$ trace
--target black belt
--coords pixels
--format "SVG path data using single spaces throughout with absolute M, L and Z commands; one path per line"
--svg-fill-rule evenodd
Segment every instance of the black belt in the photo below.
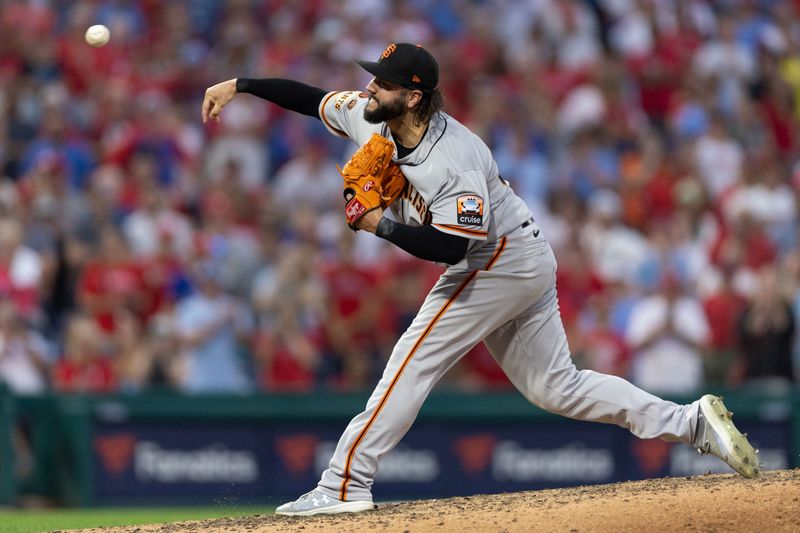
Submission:
M 520 227 L 523 229 L 529 226 L 535 222 L 534 218 L 532 217 L 526 221 L 523 223 L 522 223 Z

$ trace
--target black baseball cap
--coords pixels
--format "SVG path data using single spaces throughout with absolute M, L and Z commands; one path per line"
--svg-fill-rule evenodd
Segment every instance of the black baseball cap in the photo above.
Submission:
M 439 71 L 437 62 L 431 54 L 421 46 L 408 43 L 393 43 L 388 45 L 377 62 L 361 60 L 356 60 L 359 65 L 377 78 L 397 84 L 407 88 L 416 89 L 426 92 L 431 92 L 437 87 Z

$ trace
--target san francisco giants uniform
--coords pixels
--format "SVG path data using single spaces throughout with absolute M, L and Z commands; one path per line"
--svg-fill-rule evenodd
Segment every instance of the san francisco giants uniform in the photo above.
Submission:
M 409 225 L 431 224 L 441 231 L 471 239 L 465 258 L 447 268 L 427 297 L 415 319 L 396 344 L 380 380 L 363 411 L 349 423 L 317 488 L 324 494 L 343 501 L 371 500 L 371 488 L 381 457 L 393 449 L 413 423 L 422 404 L 437 381 L 472 347 L 483 340 L 512 383 L 534 404 L 549 411 L 571 418 L 617 424 L 639 437 L 692 443 L 699 403 L 682 406 L 651 395 L 620 378 L 585 370 L 579 372 L 572 362 L 558 307 L 555 284 L 557 260 L 526 205 L 501 178 L 489 149 L 481 139 L 446 113 L 435 114 L 420 144 L 404 158 L 396 159 L 409 183 L 402 197 L 390 207 L 394 219 Z M 386 125 L 368 123 L 362 116 L 369 95 L 355 91 L 327 93 L 320 106 L 321 120 L 332 133 L 350 138 L 361 146 L 376 132 L 390 139 L 391 133 Z

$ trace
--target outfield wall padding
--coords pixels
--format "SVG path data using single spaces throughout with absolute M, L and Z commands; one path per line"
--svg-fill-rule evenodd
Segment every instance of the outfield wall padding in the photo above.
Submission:
M 168 393 L 111 396 L 53 395 L 14 398 L 6 392 L 0 395 L 0 474 L 0 503 L 13 501 L 19 495 L 38 495 L 65 506 L 129 505 L 238 504 L 278 502 L 309 490 L 315 484 L 347 422 L 364 407 L 369 394 L 190 396 Z M 718 459 L 698 455 L 687 446 L 634 438 L 625 430 L 614 426 L 570 420 L 541 411 L 514 393 L 470 394 L 439 391 L 428 399 L 416 422 L 399 446 L 382 460 L 373 493 L 377 501 L 527 490 L 729 471 Z M 742 389 L 721 392 L 741 429 L 748 432 L 768 469 L 800 467 L 800 393 Z M 12 425 L 21 424 L 29 436 L 36 459 L 34 470 L 24 479 L 12 479 L 13 457 L 9 447 Z M 692 398 L 669 398 L 682 404 Z

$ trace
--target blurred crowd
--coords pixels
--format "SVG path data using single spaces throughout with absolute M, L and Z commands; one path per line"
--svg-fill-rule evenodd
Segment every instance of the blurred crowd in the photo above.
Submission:
M 319 121 L 289 112 L 245 94 L 226 107 L 221 122 L 203 126 L 199 109 L 206 86 L 234 77 L 288 77 L 330 90 L 362 88 L 370 79 L 352 60 L 378 57 L 388 42 L 422 42 L 440 62 L 446 111 L 478 133 L 493 150 L 503 176 L 528 203 L 556 253 L 561 311 L 577 365 L 625 377 L 649 391 L 681 394 L 709 384 L 792 383 L 800 363 L 795 327 L 800 319 L 800 255 L 797 202 L 800 191 L 800 2 L 787 0 L 183 0 L 0 0 L 0 325 L 0 380 L 20 395 L 44 392 L 135 392 L 157 388 L 196 392 L 359 390 L 372 387 L 394 345 L 444 267 L 417 260 L 381 240 L 345 227 L 338 169 L 357 147 L 326 132 Z M 446 378 L 448 385 L 468 390 L 511 388 L 485 349 L 478 345 Z M 113 37 L 106 47 L 90 48 L 82 39 L 86 27 L 107 24 Z

